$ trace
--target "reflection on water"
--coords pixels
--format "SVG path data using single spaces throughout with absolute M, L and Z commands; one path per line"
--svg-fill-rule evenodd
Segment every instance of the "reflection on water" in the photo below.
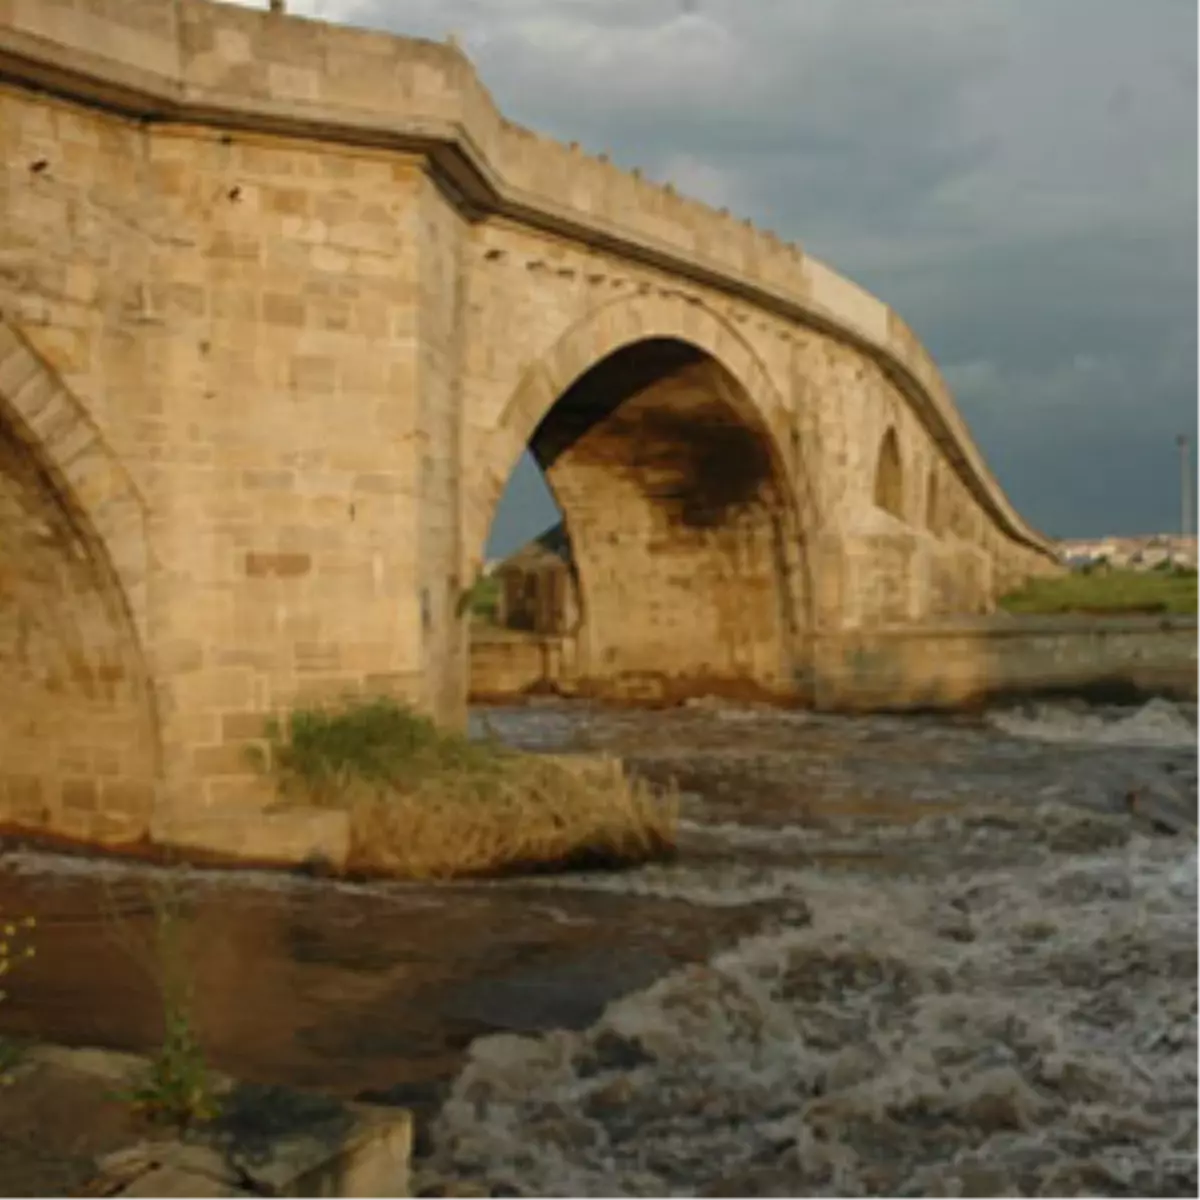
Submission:
M 838 717 L 715 707 L 632 713 L 548 704 L 485 714 L 504 740 L 536 749 L 606 748 L 652 779 L 674 779 L 685 792 L 681 858 L 621 873 L 448 886 L 348 885 L 276 875 L 187 873 L 200 1023 L 217 1066 L 245 1077 L 420 1104 L 430 1119 L 425 1173 L 511 1191 L 563 1194 L 1195 1194 L 1196 875 L 1194 838 L 1149 836 L 1133 827 L 1122 798 L 1129 787 L 1162 788 L 1196 803 L 1195 711 L 1160 704 L 1134 712 L 1043 709 L 992 714 L 982 720 Z M 0 1030 L 127 1048 L 146 1048 L 158 1034 L 153 981 L 131 964 L 117 937 L 149 935 L 143 884 L 151 869 L 16 853 L 0 863 L 0 910 L 39 915 L 39 952 L 0 1010 Z
M 593 893 L 555 897 L 516 886 L 495 889 L 351 887 L 266 875 L 244 879 L 196 871 L 187 878 L 189 956 L 195 975 L 199 1024 L 217 1066 L 250 1080 L 318 1087 L 342 1093 L 421 1089 L 451 1076 L 469 1040 L 497 1028 L 529 1030 L 589 1024 L 612 997 L 640 988 L 681 962 L 697 961 L 755 928 L 753 912 L 697 929 L 688 905 L 668 900 L 649 907 L 639 898 Z M 39 955 L 27 966 L 0 1013 L 0 1029 L 72 1043 L 144 1050 L 160 1035 L 154 980 L 140 965 L 153 934 L 143 868 L 95 873 L 74 862 L 22 855 L 10 859 L 0 882 L 0 907 L 6 912 L 36 913 Z

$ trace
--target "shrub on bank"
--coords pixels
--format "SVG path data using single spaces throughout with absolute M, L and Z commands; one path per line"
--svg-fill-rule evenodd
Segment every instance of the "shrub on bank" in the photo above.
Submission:
M 271 765 L 283 794 L 310 803 L 347 809 L 352 823 L 351 869 L 415 879 L 491 875 L 577 866 L 629 864 L 665 854 L 674 845 L 677 805 L 673 795 L 656 795 L 643 783 L 627 779 L 617 763 L 538 756 L 511 751 L 495 742 L 473 742 L 390 700 L 355 701 L 339 708 L 299 710 L 268 728 Z

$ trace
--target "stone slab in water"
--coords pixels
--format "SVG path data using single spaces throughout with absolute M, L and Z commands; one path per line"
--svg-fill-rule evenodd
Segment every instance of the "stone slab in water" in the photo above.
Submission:
M 156 845 L 181 851 L 186 856 L 197 854 L 255 865 L 293 866 L 320 861 L 336 872 L 345 868 L 350 848 L 350 817 L 345 811 L 307 806 L 267 809 L 232 805 L 224 807 L 173 812 L 157 823 L 151 834 Z

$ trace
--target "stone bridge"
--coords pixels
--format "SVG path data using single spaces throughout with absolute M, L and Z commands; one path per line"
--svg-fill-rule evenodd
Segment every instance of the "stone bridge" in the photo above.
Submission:
M 346 693 L 395 694 L 451 722 L 463 716 L 468 647 L 466 603 L 500 492 L 526 445 L 543 465 L 573 541 L 581 609 L 581 674 L 599 694 L 651 679 L 674 691 L 730 686 L 788 698 L 812 687 L 814 641 L 857 630 L 987 611 L 999 591 L 1051 565 L 1048 543 L 1021 520 L 986 467 L 929 356 L 892 310 L 793 245 L 609 163 L 506 122 L 458 48 L 193 0 L 0 0 L 0 662 L 7 692 L 0 720 L 0 798 L 5 819 L 100 841 L 134 839 L 179 806 L 236 804 L 254 785 L 245 750 L 261 734 L 264 714 Z

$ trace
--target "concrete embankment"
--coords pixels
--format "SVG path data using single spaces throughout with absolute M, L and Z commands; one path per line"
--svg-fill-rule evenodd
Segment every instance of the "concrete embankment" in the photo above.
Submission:
M 1124 699 L 1159 695 L 1189 701 L 1197 696 L 1197 623 L 1194 617 L 999 616 L 938 624 L 882 627 L 820 635 L 813 639 L 788 700 L 827 710 L 855 711 L 958 708 L 1016 696 L 1075 694 Z M 590 694 L 616 700 L 662 701 L 680 689 L 680 681 L 663 681 L 656 692 L 651 680 L 591 679 L 583 666 L 573 638 L 521 636 L 502 630 L 478 630 L 472 642 L 471 694 L 480 701 L 551 692 L 567 695 Z

